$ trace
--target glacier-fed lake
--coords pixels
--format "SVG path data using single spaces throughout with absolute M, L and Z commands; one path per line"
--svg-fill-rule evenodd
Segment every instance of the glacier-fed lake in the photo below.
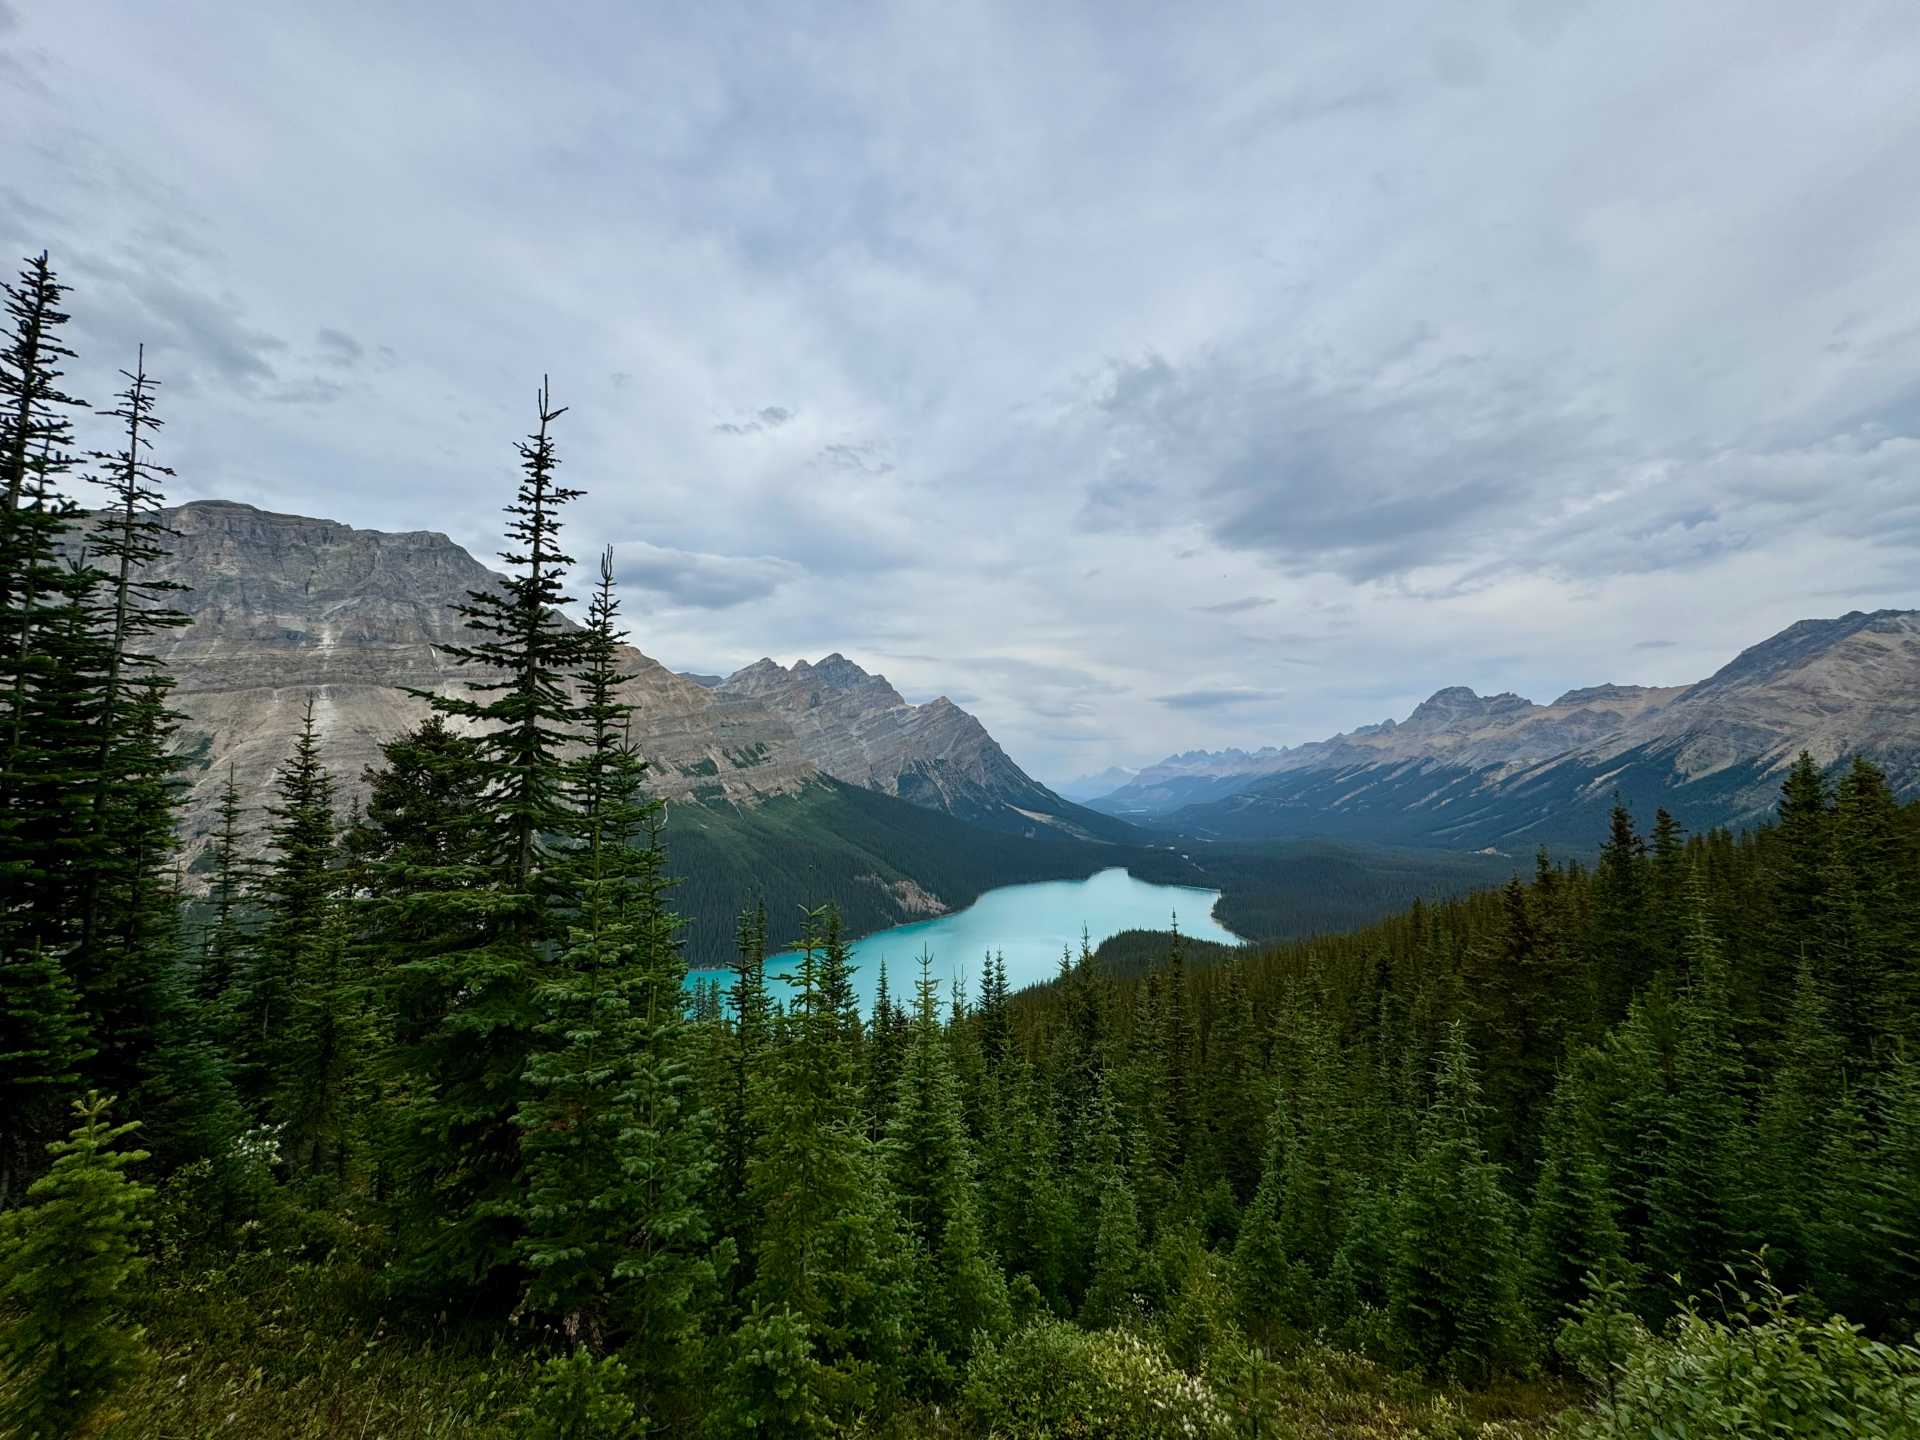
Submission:
M 1176 919 L 1183 936 L 1232 945 L 1242 940 L 1212 918 L 1219 891 L 1142 881 L 1116 866 L 1081 880 L 1048 881 L 1007 886 L 988 891 L 964 909 L 927 920 L 897 926 L 860 938 L 850 948 L 863 1010 L 872 1007 L 882 960 L 886 965 L 890 991 L 897 1000 L 911 1000 L 921 951 L 929 951 L 943 1006 L 951 999 L 955 978 L 963 978 L 970 998 L 977 999 L 983 962 L 988 953 L 1004 955 L 1010 987 L 1016 990 L 1056 975 L 1063 948 L 1078 952 L 1083 928 L 1095 949 L 1105 939 L 1128 929 L 1166 930 Z M 799 956 L 792 952 L 769 958 L 767 968 L 774 996 L 784 999 L 790 988 L 771 978 L 795 970 Z

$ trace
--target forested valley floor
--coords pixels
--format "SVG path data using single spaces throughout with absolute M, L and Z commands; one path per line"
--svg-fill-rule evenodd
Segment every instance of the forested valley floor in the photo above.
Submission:
M 1618 808 L 1592 866 L 1542 857 L 1531 876 L 1334 937 L 1229 951 L 1065 955 L 1056 981 L 1014 994 L 995 965 L 967 998 L 920 980 L 859 1013 L 839 915 L 813 909 L 791 983 L 769 983 L 765 911 L 743 892 L 731 974 L 689 995 L 671 838 L 617 701 L 620 620 L 610 556 L 578 629 L 557 624 L 566 574 L 554 405 L 544 390 L 507 511 L 509 581 L 463 606 L 475 687 L 387 745 L 363 810 L 341 815 L 312 723 L 281 768 L 261 854 L 231 788 L 205 894 L 188 895 L 177 863 L 169 679 L 152 654 L 177 615 L 147 578 L 164 481 L 154 383 L 136 360 L 119 401 L 96 417 L 61 390 L 63 291 L 42 255 L 7 290 L 11 330 L 0 353 L 0 690 L 0 1433 L 31 1437 L 366 1436 L 1908 1436 L 1920 1421 L 1920 807 L 1899 805 L 1872 765 L 1792 768 L 1774 825 L 1700 835 Z M 86 469 L 106 502 L 84 513 L 66 491 Z M 113 432 L 117 448 L 79 454 L 79 424 Z

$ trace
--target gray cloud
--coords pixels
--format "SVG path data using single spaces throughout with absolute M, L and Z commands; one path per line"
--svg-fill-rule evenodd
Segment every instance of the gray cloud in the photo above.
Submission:
M 316 344 L 324 363 L 344 368 L 356 367 L 365 357 L 364 347 L 352 336 L 338 329 L 330 327 L 321 327 L 316 333 Z
M 1203 688 L 1156 696 L 1156 703 L 1174 710 L 1209 710 L 1265 703 L 1282 698 L 1286 692 L 1248 687 L 1230 687 L 1226 688 Z
M 821 462 L 835 469 L 858 471 L 865 474 L 879 476 L 890 474 L 897 468 L 885 456 L 883 447 L 870 443 L 836 442 L 823 446 L 818 454 Z
M 1288 571 L 1330 571 L 1360 582 L 1462 556 L 1494 524 L 1555 483 L 1608 458 L 1603 417 L 1581 402 L 1559 398 L 1485 357 L 1435 347 L 1416 337 L 1349 370 L 1290 362 L 1261 345 L 1220 347 L 1179 368 L 1160 356 L 1112 364 L 1080 411 L 1103 457 L 1086 497 L 1084 517 L 1095 528 L 1155 525 L 1174 504 L 1193 505 L 1219 545 L 1256 551 Z
M 768 597 L 801 572 L 792 563 L 768 556 L 723 556 L 662 547 L 645 542 L 615 543 L 616 572 L 619 586 L 649 592 L 678 604 L 703 609 L 724 609 Z
M 794 418 L 793 412 L 784 406 L 764 406 L 745 420 L 719 423 L 713 427 L 716 433 L 738 436 L 757 434 L 780 428 Z
M 1673 648 L 1678 642 L 1671 639 L 1650 639 L 1639 641 L 1634 643 L 1632 648 L 1636 650 L 1653 650 Z
M 1248 596 L 1239 599 L 1193 607 L 1197 612 L 1219 615 L 1231 615 L 1242 614 L 1267 607 L 1276 603 L 1272 597 Z

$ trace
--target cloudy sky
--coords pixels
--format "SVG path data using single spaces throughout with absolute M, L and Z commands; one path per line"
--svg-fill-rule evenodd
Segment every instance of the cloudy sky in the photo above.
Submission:
M 1897 3 L 1138 4 L 701 5 L 0 0 L 0 241 L 15 255 L 46 246 L 73 289 L 76 389 L 101 399 L 140 339 L 161 378 L 179 497 L 223 497 L 385 529 L 435 529 L 488 553 L 542 371 L 553 375 L 580 556 L 615 544 L 636 643 L 677 668 L 715 671 L 842 650 L 919 700 L 944 692 L 975 711 L 1026 766 L 1048 780 L 1192 747 L 1294 742 L 1397 714 L 1445 683 L 1549 697 L 1576 684 L 1694 680 L 1792 619 L 1920 602 L 1920 9 Z

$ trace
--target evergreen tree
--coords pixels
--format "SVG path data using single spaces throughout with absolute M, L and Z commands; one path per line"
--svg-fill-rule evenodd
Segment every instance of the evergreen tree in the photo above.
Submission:
M 759 1144 L 754 1096 L 770 1047 L 771 1008 L 765 980 L 766 917 L 763 905 L 742 911 L 736 924 L 736 951 L 728 1003 L 731 1018 L 724 1028 L 727 1045 L 715 1105 L 717 1155 L 710 1209 L 723 1236 L 734 1245 L 740 1262 L 732 1283 L 742 1287 L 750 1277 L 746 1272 L 752 1261 L 746 1244 L 749 1219 L 738 1202 L 747 1192 L 750 1161 Z
M 1124 1171 L 1115 1165 L 1109 1169 L 1101 1188 L 1095 1224 L 1091 1276 L 1081 1311 L 1082 1323 L 1093 1328 L 1128 1325 L 1144 1318 L 1142 1314 L 1147 1262 L 1137 1201 Z
M 756 1221 L 753 1247 L 755 1274 L 746 1296 L 755 1307 L 787 1307 L 798 1317 L 811 1348 L 811 1408 L 848 1416 L 883 1400 L 905 1335 L 907 1301 L 904 1247 L 885 1170 L 864 1125 L 844 1015 L 835 996 L 848 966 L 836 915 L 829 907 L 809 913 L 797 970 L 786 978 L 795 990 L 786 1035 L 755 1096 L 760 1148 L 749 1164 L 748 1206 Z
M 1650 920 L 1644 842 L 1635 830 L 1631 814 L 1617 796 L 1610 812 L 1609 833 L 1595 869 L 1593 884 L 1594 915 L 1592 956 L 1603 1013 L 1608 1021 L 1617 1019 L 1651 976 Z
M 0 950 L 0 1213 L 13 1201 L 20 1182 L 40 1168 L 33 1161 L 53 1133 L 68 1096 L 81 1078 L 81 1066 L 91 1053 L 77 998 L 59 962 L 38 945 L 30 950 Z
M 1598 1142 L 1588 1094 L 1577 1066 L 1562 1077 L 1546 1120 L 1544 1154 L 1533 1189 L 1525 1243 L 1524 1290 L 1530 1306 L 1544 1333 L 1549 1333 L 1589 1295 L 1589 1275 L 1624 1284 L 1629 1280 L 1625 1238 L 1618 1225 L 1618 1205 Z
M 13 1378 L 11 1429 L 28 1440 L 52 1440 L 81 1433 L 115 1390 L 143 1363 L 143 1332 L 126 1318 L 129 1289 L 144 1268 L 137 1241 L 149 1224 L 141 1214 L 153 1193 L 123 1173 L 147 1153 L 115 1149 L 115 1143 L 139 1127 L 134 1122 L 112 1127 L 106 1116 L 111 1102 L 92 1091 L 73 1107 L 78 1122 L 67 1140 L 52 1143 L 53 1169 L 30 1186 L 28 1206 L 0 1217 L 0 1298 L 12 1313 L 0 1335 L 0 1364 Z
M 336 1000 L 340 929 L 337 913 L 342 875 L 336 837 L 335 786 L 321 758 L 314 698 L 309 693 L 293 751 L 276 774 L 276 803 L 268 807 L 267 850 L 259 890 L 263 918 L 262 935 L 239 979 L 234 1005 L 238 1023 L 236 1050 L 243 1093 L 281 1124 L 304 1103 L 292 1090 L 309 1088 L 319 1078 L 311 1074 L 296 1077 L 294 1028 L 304 1000 L 326 1007 Z M 312 1159 L 306 1136 L 300 1146 L 302 1162 Z M 303 1028 L 311 1030 L 313 1018 L 302 1016 Z M 331 976 L 336 982 L 330 989 L 320 983 Z
M 1482 1379 L 1518 1358 L 1522 1332 L 1519 1299 L 1519 1254 L 1513 1228 L 1513 1206 L 1501 1188 L 1497 1168 L 1487 1159 L 1480 1139 L 1481 1113 L 1480 1090 L 1463 1024 L 1450 1024 L 1435 1078 L 1435 1098 L 1423 1121 L 1421 1151 L 1402 1181 L 1397 1201 L 1390 1290 L 1393 1318 L 1407 1349 L 1428 1367 L 1467 1380 Z
M 983 1213 L 991 1247 L 1001 1256 L 1009 1275 L 1026 1276 L 1052 1311 L 1065 1314 L 1069 1310 L 1073 1208 L 1057 1163 L 1060 1147 L 1049 1094 L 1039 1071 L 1016 1055 L 995 1071 L 994 1090 L 980 1151 Z
M 250 936 L 246 910 L 257 876 L 248 855 L 242 825 L 244 810 L 233 767 L 229 765 L 216 810 L 216 827 L 208 853 L 213 864 L 208 896 L 213 913 L 203 935 L 195 991 L 202 1004 L 221 1007 L 233 1002 L 238 978 L 249 962 L 248 947 Z
M 62 553 L 81 513 L 59 490 L 60 481 L 74 467 L 73 415 L 85 403 L 62 390 L 59 363 L 73 354 L 60 340 L 65 292 L 42 253 L 26 262 L 17 282 L 4 286 L 8 330 L 0 344 L 0 484 L 0 706 L 0 894 L 0 947 L 30 950 L 37 944 L 61 954 L 70 945 L 76 864 L 84 852 L 88 818 L 83 802 L 91 793 L 85 760 L 94 747 L 85 692 L 100 650 L 91 623 L 90 597 L 97 573 Z
M 438 1298 L 451 1288 L 502 1301 L 524 1288 L 515 1268 L 526 1198 L 517 1115 L 525 1097 L 523 1073 L 541 1019 L 535 992 L 566 917 L 553 900 L 552 847 L 569 826 L 561 751 L 576 717 L 566 684 L 583 660 L 586 635 L 563 622 L 563 576 L 572 559 L 559 549 L 559 510 L 581 492 L 558 486 L 551 428 L 560 415 L 543 384 L 536 431 L 519 446 L 522 479 L 508 513 L 508 578 L 497 589 L 474 591 L 456 611 L 478 640 L 447 652 L 480 673 L 463 697 L 421 693 L 435 712 L 472 729 L 463 777 L 478 793 L 458 829 L 429 847 L 426 861 L 389 860 L 406 897 L 385 913 L 396 925 L 390 979 L 398 1006 L 398 1152 L 389 1159 L 406 1264 L 401 1277 Z
M 950 1058 L 938 1017 L 938 982 L 930 977 L 931 956 L 922 951 L 911 1035 L 901 1072 L 886 1144 L 891 1181 L 919 1269 L 920 1331 L 925 1345 L 953 1362 L 965 1361 L 976 1335 L 992 1338 L 1006 1331 L 1011 1316 L 1003 1276 L 984 1243 L 974 1183 L 974 1165 Z
M 83 972 L 100 969 L 104 985 L 119 986 L 126 980 L 109 958 L 93 956 L 94 946 L 111 921 L 107 887 L 136 888 L 144 881 L 126 870 L 142 848 L 145 817 L 137 807 L 113 802 L 126 786 L 139 787 L 153 778 L 152 759 L 140 744 L 138 723 L 126 713 L 145 696 L 148 702 L 162 700 L 170 685 L 154 656 L 140 648 L 154 636 L 189 623 L 188 617 L 167 605 L 170 596 L 185 587 L 150 574 L 172 532 L 158 517 L 164 498 L 157 485 L 174 472 L 148 458 L 161 422 L 154 412 L 156 382 L 145 373 L 143 346 L 134 371 L 121 371 L 129 386 L 116 397 L 121 404 L 100 414 L 125 424 L 125 449 L 94 454 L 106 472 L 94 481 L 108 491 L 108 504 L 97 514 L 89 541 L 105 581 L 98 614 L 105 647 L 104 669 L 98 680 L 95 752 L 91 760 L 93 840 L 84 869 L 78 962 Z
M 1696 872 L 1689 882 L 1692 915 L 1687 943 L 1688 986 L 1679 1008 L 1679 1030 L 1672 1058 L 1671 1090 L 1657 1129 L 1657 1161 L 1648 1196 L 1649 1246 L 1656 1274 L 1679 1277 L 1680 1296 L 1707 1291 L 1718 1278 L 1722 1262 L 1752 1247 L 1749 1138 L 1744 1098 L 1745 1070 L 1731 1014 L 1729 977 L 1725 957 L 1706 910 L 1704 879 Z
M 131 684 L 121 714 L 113 752 L 115 775 L 103 815 L 96 817 L 96 845 L 110 842 L 116 853 L 113 862 L 93 868 L 102 881 L 95 897 L 95 929 L 90 949 L 66 957 L 93 1020 L 98 1054 L 89 1067 L 90 1078 L 126 1087 L 136 1104 L 144 1105 L 158 1047 L 165 1041 L 163 1012 L 173 974 L 182 959 L 176 884 L 177 814 L 181 796 L 173 743 L 178 717 L 166 704 L 171 681 L 147 673 Z

